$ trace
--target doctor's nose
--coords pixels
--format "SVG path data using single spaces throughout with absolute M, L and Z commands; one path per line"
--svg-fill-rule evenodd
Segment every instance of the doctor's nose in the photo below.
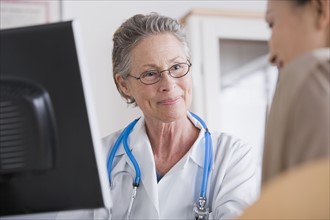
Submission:
M 161 73 L 160 82 L 159 80 L 160 89 L 163 91 L 170 90 L 175 87 L 176 81 L 178 79 L 173 78 L 170 74 L 169 70 L 165 70 Z

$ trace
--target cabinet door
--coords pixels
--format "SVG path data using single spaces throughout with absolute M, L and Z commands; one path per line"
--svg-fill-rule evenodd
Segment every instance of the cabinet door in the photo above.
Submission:
M 277 79 L 277 70 L 268 64 L 268 46 L 267 41 L 270 35 L 270 31 L 267 26 L 262 14 L 257 15 L 239 16 L 210 16 L 192 15 L 186 18 L 187 35 L 190 46 L 193 66 L 192 71 L 194 83 L 193 84 L 193 99 L 192 110 L 203 117 L 209 126 L 210 130 L 229 133 L 241 139 L 254 147 L 255 152 L 260 164 L 261 158 L 264 132 L 267 110 L 272 98 Z
M 225 40 L 258 41 L 266 43 L 269 36 L 269 31 L 265 21 L 260 17 L 242 17 L 220 16 L 208 16 L 190 15 L 186 21 L 187 35 L 191 50 L 193 66 L 192 71 L 194 82 L 194 101 L 192 109 L 204 117 L 209 124 L 209 128 L 218 128 L 220 104 L 217 98 L 221 90 L 221 86 L 224 75 L 221 71 L 221 66 L 227 64 L 228 60 L 226 57 L 221 58 L 219 54 L 226 55 L 220 52 L 222 47 L 221 42 Z M 251 60 L 255 59 L 253 56 Z M 265 67 L 267 64 L 265 60 Z

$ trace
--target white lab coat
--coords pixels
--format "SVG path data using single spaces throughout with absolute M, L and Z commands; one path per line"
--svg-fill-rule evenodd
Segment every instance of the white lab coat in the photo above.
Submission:
M 204 162 L 204 130 L 200 123 L 188 113 L 189 119 L 201 130 L 198 138 L 186 155 L 157 183 L 156 174 L 155 163 L 151 146 L 145 130 L 145 122 L 143 116 L 137 123 L 129 136 L 128 142 L 134 156 L 138 162 L 141 170 L 141 182 L 132 208 L 131 219 L 193 219 L 193 205 L 198 199 L 201 188 L 201 184 Z M 211 213 L 209 219 L 230 219 L 240 215 L 245 208 L 254 202 L 259 193 L 259 188 L 256 161 L 253 157 L 252 148 L 238 140 L 226 134 L 221 134 L 211 133 L 213 148 L 213 165 L 210 173 L 209 182 L 207 190 L 207 203 Z M 120 146 L 115 157 L 111 174 L 113 183 L 111 189 L 111 195 L 113 200 L 112 215 L 112 219 L 125 219 L 127 214 L 132 192 L 132 182 L 135 175 L 134 167 L 126 154 L 122 146 Z M 121 130 L 110 135 L 104 139 L 105 151 L 107 155 L 120 134 Z M 96 216 L 95 213 L 88 216 Z

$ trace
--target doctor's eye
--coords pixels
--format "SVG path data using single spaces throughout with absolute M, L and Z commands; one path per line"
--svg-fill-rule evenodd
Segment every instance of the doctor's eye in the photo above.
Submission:
M 173 65 L 170 69 L 171 74 L 175 76 L 182 74 L 182 71 L 186 71 L 183 69 L 185 68 L 184 65 L 186 64 L 177 64 Z
M 141 74 L 141 78 L 157 78 L 159 75 L 160 74 L 156 71 L 147 71 Z
M 176 71 L 174 70 L 179 70 L 183 68 L 183 65 L 181 64 L 176 64 L 172 66 L 171 69 L 171 70 Z

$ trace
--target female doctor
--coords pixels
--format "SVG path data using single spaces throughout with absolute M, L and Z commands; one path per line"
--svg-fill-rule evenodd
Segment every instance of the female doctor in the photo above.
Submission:
M 112 211 L 112 219 L 208 219 L 227 219 L 236 217 L 255 200 L 259 192 L 256 171 L 256 166 L 251 147 L 226 134 L 210 133 L 205 124 L 197 115 L 189 112 L 192 99 L 192 76 L 190 72 L 192 65 L 183 27 L 176 20 L 153 13 L 146 15 L 136 15 L 128 19 L 118 28 L 113 37 L 113 76 L 118 90 L 122 97 L 126 99 L 127 103 L 138 106 L 142 111 L 143 115 L 125 128 L 108 136 L 104 140 L 104 144 L 107 154 L 109 178 L 113 203 Z

